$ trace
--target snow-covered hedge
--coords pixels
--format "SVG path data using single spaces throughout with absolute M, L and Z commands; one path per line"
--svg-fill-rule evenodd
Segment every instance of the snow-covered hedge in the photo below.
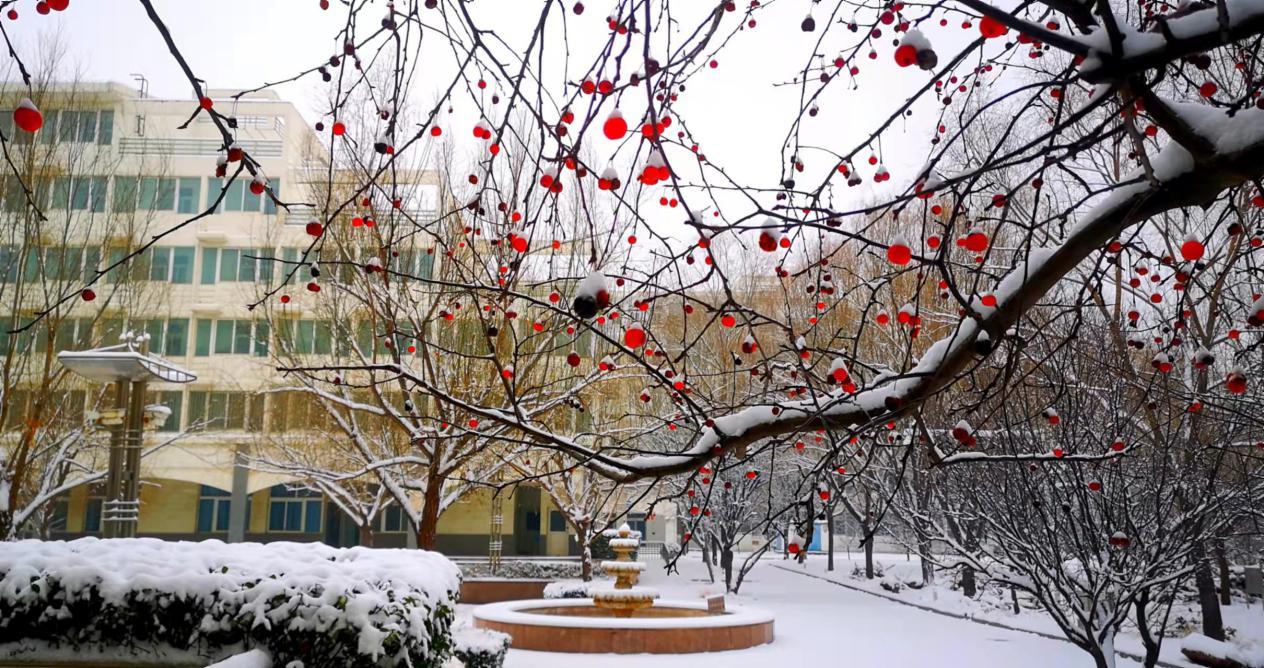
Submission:
M 543 594 L 544 599 L 570 599 L 591 598 L 590 588 L 612 586 L 612 582 L 587 582 L 576 579 L 569 579 L 549 583 L 544 589 Z
M 296 660 L 307 666 L 385 666 L 408 662 L 413 666 L 439 666 L 454 652 L 451 630 L 460 581 L 459 569 L 440 554 L 422 551 L 357 548 L 338 549 L 319 544 L 274 543 L 168 542 L 155 539 L 82 539 L 66 542 L 24 541 L 0 544 L 0 636 L 14 641 L 27 640 L 53 648 L 143 652 L 155 646 L 194 651 L 209 658 L 222 654 L 225 648 L 264 648 L 280 667 Z
M 489 562 L 482 560 L 458 561 L 463 574 L 467 579 L 488 577 L 534 579 L 548 579 L 579 578 L 583 565 L 577 560 L 505 559 L 493 574 Z
M 454 628 L 453 635 L 455 647 L 454 652 L 465 668 L 501 668 L 511 643 L 510 635 L 502 632 L 474 627 L 466 621 Z

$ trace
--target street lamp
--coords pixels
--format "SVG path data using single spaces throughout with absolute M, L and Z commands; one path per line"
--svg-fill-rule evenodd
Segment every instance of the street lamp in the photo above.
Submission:
M 144 430 L 160 428 L 171 413 L 165 406 L 144 406 L 145 394 L 148 382 L 187 383 L 196 380 L 196 375 L 146 351 L 149 334 L 123 334 L 121 344 L 84 351 L 65 351 L 58 353 L 58 361 L 73 372 L 89 380 L 115 384 L 115 401 L 113 407 L 103 410 L 97 419 L 97 424 L 110 430 L 110 444 L 106 493 L 102 514 L 103 532 L 106 538 L 135 536 L 139 517 L 139 466 Z

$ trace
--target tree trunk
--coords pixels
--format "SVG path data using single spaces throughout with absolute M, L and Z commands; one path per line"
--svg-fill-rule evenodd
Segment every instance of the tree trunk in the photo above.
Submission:
M 833 505 L 832 503 L 827 506 L 827 538 L 828 542 L 827 547 L 827 571 L 833 571 L 835 567 L 834 560 L 834 543 L 835 521 Z
M 1143 591 L 1135 601 L 1136 621 L 1138 632 L 1145 649 L 1144 664 L 1145 668 L 1153 668 L 1157 665 L 1161 648 L 1162 634 L 1155 635 L 1151 633 L 1148 623 L 1148 615 L 1146 609 L 1149 599 L 1149 591 Z
M 367 523 L 358 526 L 358 530 L 359 546 L 372 547 L 373 545 L 374 535 L 371 526 Z
M 866 537 L 864 546 L 865 550 L 866 579 L 874 579 L 873 542 L 873 537 L 871 534 Z
M 593 575 L 593 563 L 591 546 L 589 540 L 589 527 L 587 523 L 578 523 L 574 526 L 576 533 L 576 538 L 579 548 L 581 559 L 581 579 L 585 582 L 591 582 Z
M 1195 579 L 1202 616 L 1202 634 L 1211 638 L 1222 641 L 1226 639 L 1221 611 L 1215 586 L 1204 544 L 1200 541 L 1193 546 L 1193 558 L 1195 566 Z
M 1214 550 L 1219 572 L 1219 584 L 1220 604 L 1224 606 L 1231 605 L 1231 599 L 1229 565 L 1227 559 L 1224 540 L 1217 538 L 1214 543 Z
M 968 598 L 975 598 L 977 590 L 975 571 L 970 565 L 962 566 L 960 582 L 963 594 Z
M 707 566 L 709 582 L 715 583 L 715 575 L 713 569 L 711 550 L 711 541 L 709 537 L 704 537 L 699 543 L 703 561 Z
M 867 489 L 865 495 L 864 519 L 862 526 L 864 533 L 865 562 L 866 566 L 866 579 L 874 579 L 873 547 L 874 537 L 873 515 L 871 505 L 871 496 Z
M 442 481 L 432 478 L 428 483 L 423 494 L 423 501 L 420 522 L 416 529 L 417 545 L 419 549 L 434 550 L 437 538 L 437 529 Z
M 921 562 L 921 571 L 924 587 L 931 587 L 934 583 L 934 565 L 931 559 L 931 541 L 924 531 L 918 531 L 918 549 Z
M 733 561 L 734 555 L 731 546 L 726 545 L 721 547 L 720 558 L 720 564 L 724 574 L 726 589 L 729 592 L 733 591 L 732 586 Z

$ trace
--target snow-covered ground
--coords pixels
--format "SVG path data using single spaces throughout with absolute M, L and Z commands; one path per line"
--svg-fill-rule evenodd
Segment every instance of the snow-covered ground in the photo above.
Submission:
M 773 644 L 716 656 L 726 668 L 763 668 L 787 665 L 838 665 L 939 668 L 987 666 L 991 667 L 1058 668 L 1093 665 L 1088 655 L 1067 642 L 937 614 L 825 582 L 808 574 L 823 576 L 851 585 L 857 582 L 850 577 L 853 562 L 839 558 L 834 572 L 825 574 L 825 558 L 814 554 L 803 567 L 776 557 L 762 561 L 742 587 L 742 594 L 731 601 L 770 610 L 776 617 L 776 638 Z M 596 666 L 619 668 L 696 668 L 710 660 L 710 655 L 592 655 L 548 653 L 511 649 L 506 668 L 589 668 Z M 998 609 L 986 614 L 968 601 L 941 590 L 936 601 L 929 592 L 906 592 L 897 596 L 925 605 L 1040 631 L 1057 633 L 1051 622 L 1036 612 L 1013 616 Z M 680 575 L 667 577 L 654 561 L 641 580 L 668 598 L 692 598 L 723 591 L 707 582 L 705 566 L 695 558 L 683 561 Z M 1264 626 L 1264 613 L 1258 605 L 1248 611 L 1234 605 L 1226 611 L 1228 625 Z M 1165 644 L 1164 659 L 1176 665 L 1190 665 L 1180 658 L 1177 640 Z M 881 561 L 891 566 L 906 562 L 903 555 L 883 555 Z M 882 592 L 876 579 L 864 587 Z M 1118 666 L 1140 665 L 1121 658 Z M 473 606 L 460 606 L 466 616 Z
M 885 576 L 868 580 L 858 574 L 863 568 L 863 560 L 858 554 L 851 557 L 836 555 L 835 571 L 828 573 L 826 558 L 812 555 L 806 564 L 792 566 L 783 561 L 770 563 L 886 597 L 936 609 L 951 614 L 1036 632 L 1061 638 L 1062 634 L 1053 620 L 1040 609 L 1029 607 L 1025 596 L 1018 615 L 1013 614 L 1011 600 L 1007 592 L 987 591 L 973 599 L 967 598 L 944 581 L 929 589 L 902 588 L 897 594 L 882 586 L 920 580 L 919 562 L 904 555 L 882 554 L 875 556 L 875 563 Z M 1181 636 L 1201 630 L 1193 602 L 1174 608 L 1168 637 L 1163 645 L 1159 660 L 1172 665 L 1192 666 L 1181 653 Z M 1264 639 L 1264 611 L 1258 603 L 1251 607 L 1236 602 L 1232 605 L 1221 607 L 1226 627 L 1239 638 Z M 1143 655 L 1144 647 L 1134 628 L 1125 624 L 1116 640 L 1116 650 L 1125 654 Z

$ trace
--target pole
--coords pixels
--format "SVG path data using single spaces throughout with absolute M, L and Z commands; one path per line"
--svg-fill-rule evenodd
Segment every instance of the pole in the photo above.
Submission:
M 123 481 L 123 503 L 120 509 L 123 515 L 120 522 L 121 536 L 130 538 L 136 536 L 139 517 L 139 489 L 141 452 L 143 444 L 145 400 L 147 381 L 133 381 L 127 416 L 127 431 L 125 443 L 125 471 Z
M 122 423 L 110 427 L 110 439 L 105 501 L 106 506 L 112 506 L 112 502 L 122 498 L 123 485 L 122 480 L 124 461 L 123 443 L 127 426 L 126 418 Z M 107 538 L 120 537 L 120 532 L 112 512 L 105 512 L 103 507 L 102 526 L 103 535 Z M 128 385 L 126 380 L 117 380 L 115 384 L 115 397 L 114 406 L 120 411 L 124 410 L 128 402 Z

